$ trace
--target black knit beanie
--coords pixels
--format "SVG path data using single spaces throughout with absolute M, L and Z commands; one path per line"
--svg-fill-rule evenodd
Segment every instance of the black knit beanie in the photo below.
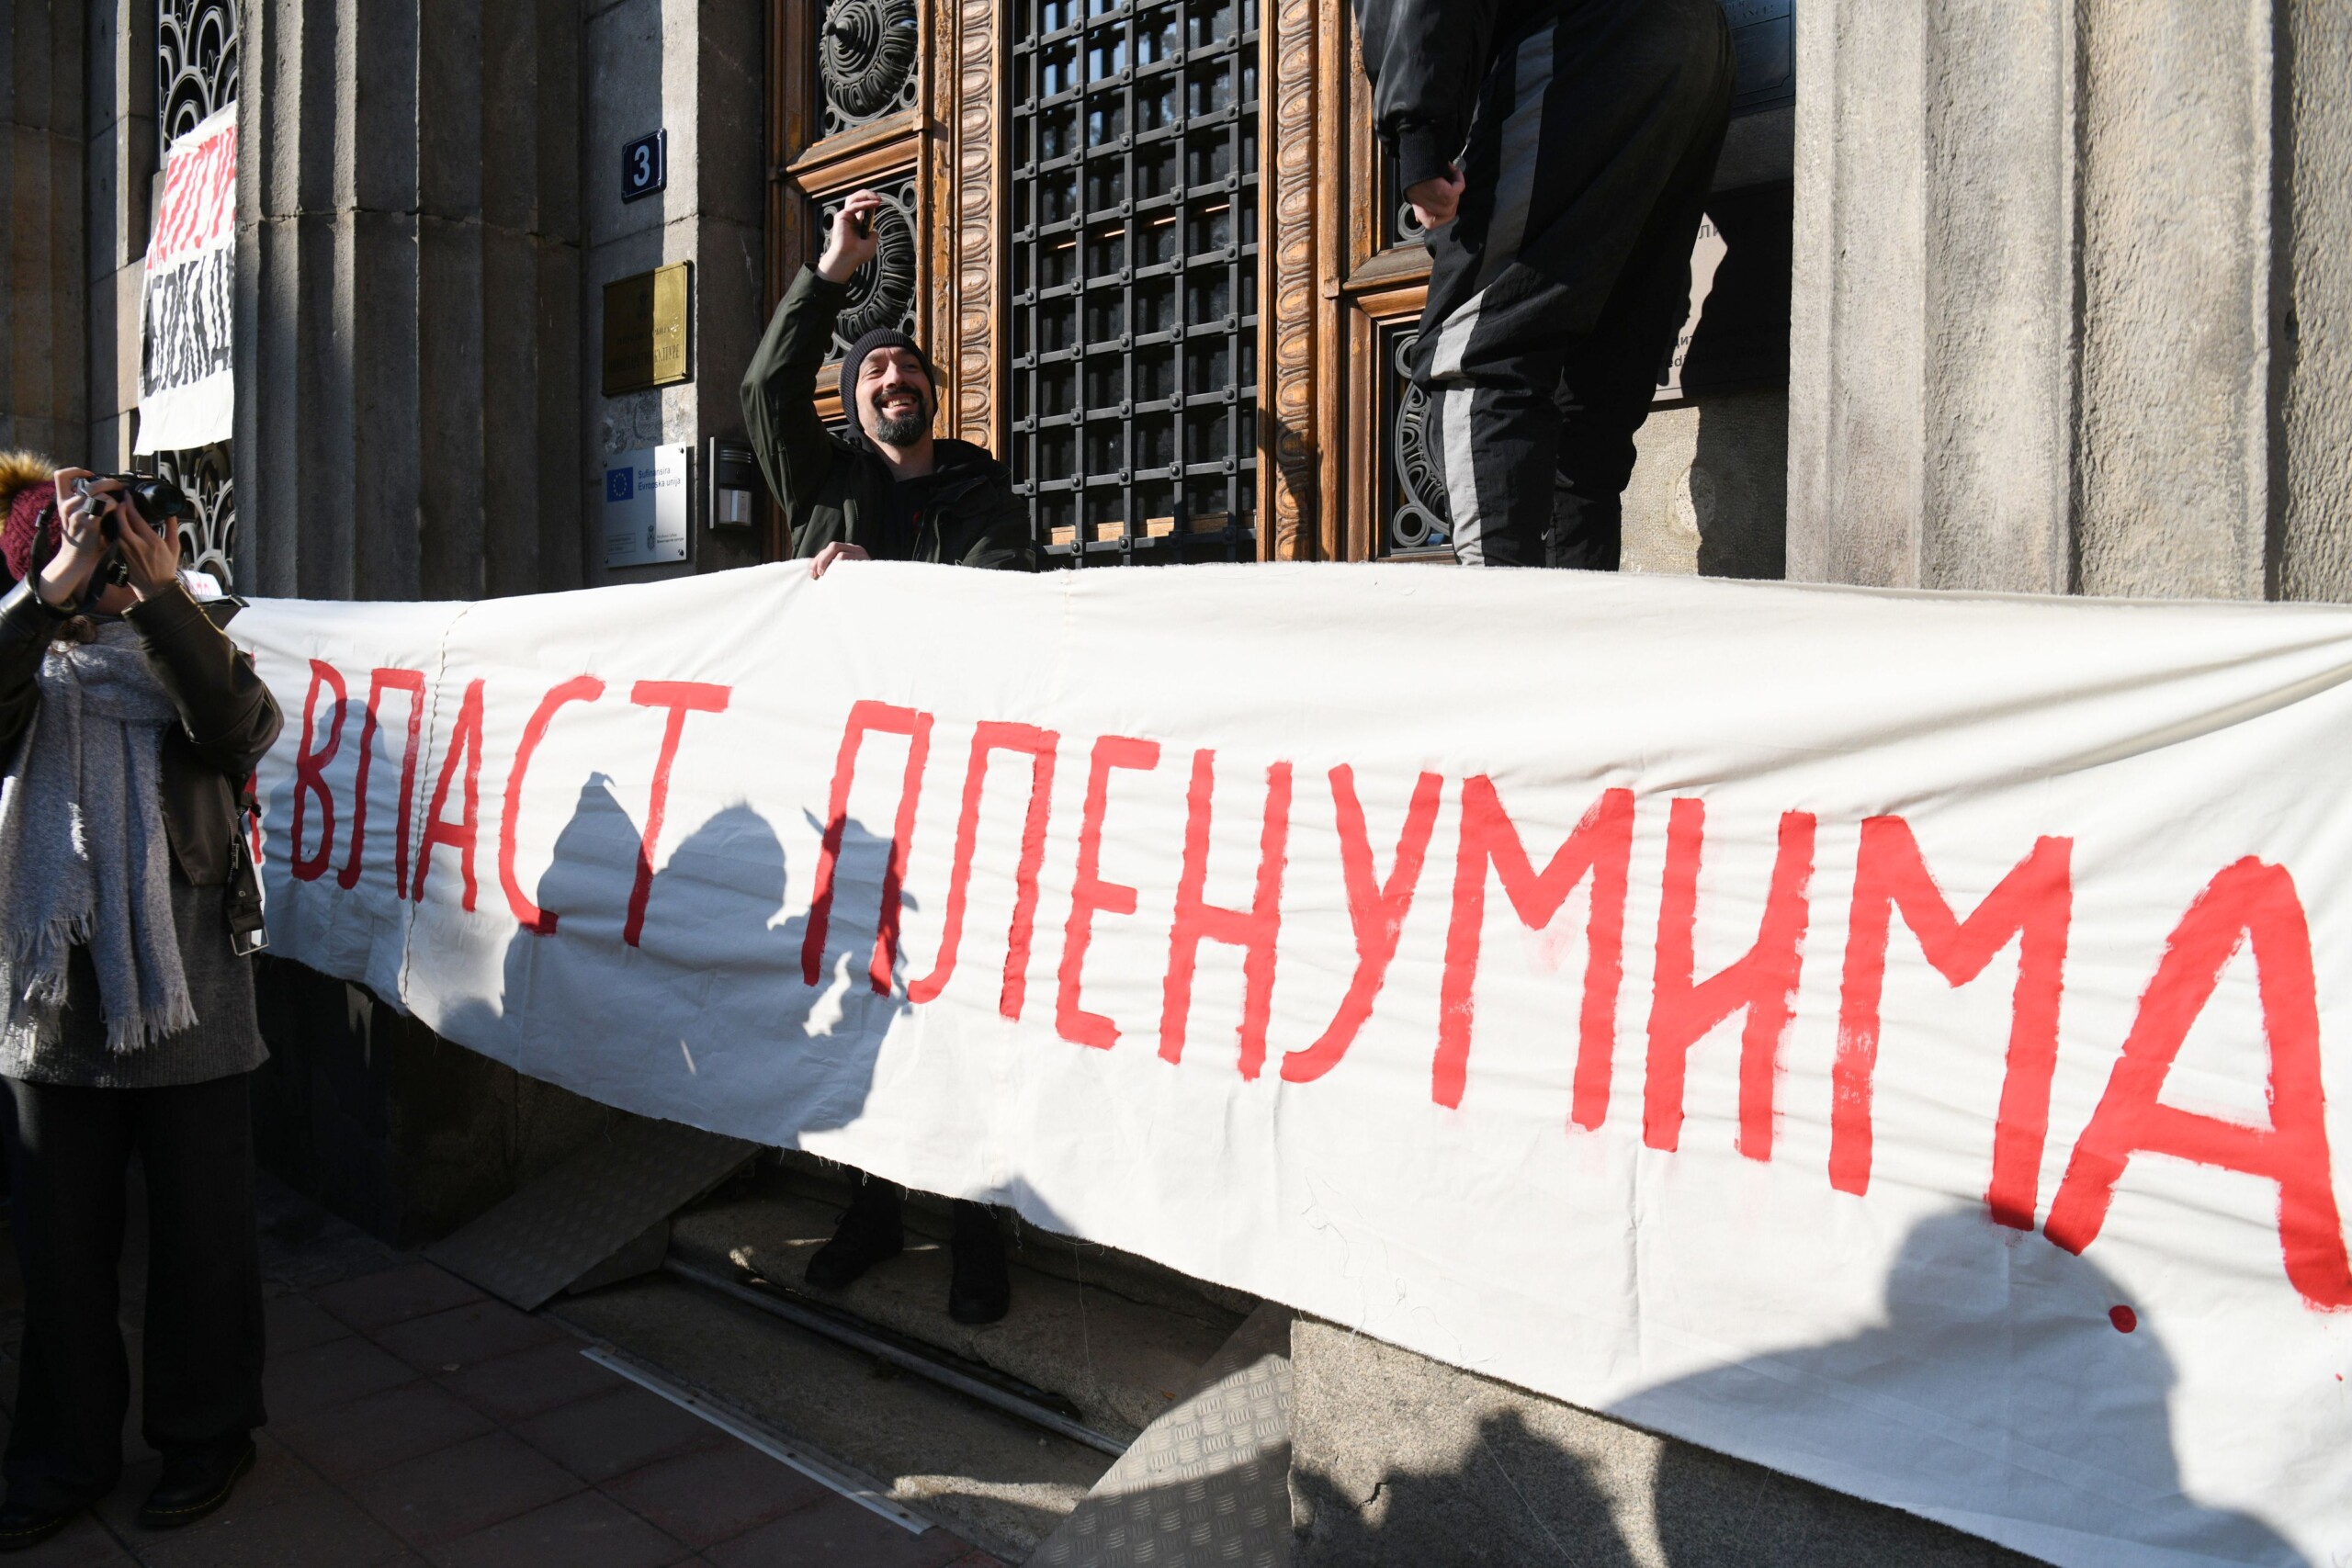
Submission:
M 914 352 L 922 361 L 924 372 L 931 384 L 934 416 L 936 412 L 938 378 L 933 366 L 918 344 L 908 334 L 894 327 L 876 327 L 863 334 L 853 344 L 841 363 L 839 392 L 844 415 L 852 431 L 864 437 L 862 418 L 854 402 L 854 389 L 864 362 L 872 352 L 884 348 L 902 348 Z

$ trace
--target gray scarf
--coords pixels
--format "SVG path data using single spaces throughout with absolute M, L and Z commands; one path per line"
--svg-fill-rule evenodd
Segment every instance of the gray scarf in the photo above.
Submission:
M 161 812 L 163 734 L 178 716 L 133 629 L 119 622 L 100 624 L 93 642 L 52 644 L 39 671 L 40 702 L 0 785 L 0 976 L 6 986 L 6 1032 L 51 1036 L 64 998 L 71 947 L 86 944 L 96 970 L 110 1052 L 128 1053 L 195 1023 L 172 911 L 169 850 Z

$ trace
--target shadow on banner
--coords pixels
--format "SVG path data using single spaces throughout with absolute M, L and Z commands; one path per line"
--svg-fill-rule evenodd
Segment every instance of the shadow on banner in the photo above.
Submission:
M 533 898 L 558 924 L 551 934 L 518 929 L 506 948 L 500 1003 L 465 1002 L 444 1015 L 445 1033 L 484 1048 L 522 1070 L 647 1113 L 697 1122 L 692 1108 L 713 1100 L 775 1106 L 778 1119 L 763 1141 L 789 1145 L 802 1134 L 844 1127 L 863 1115 L 884 1034 L 906 1004 L 900 987 L 880 996 L 865 980 L 888 843 L 853 818 L 845 823 L 834 876 L 836 919 L 830 922 L 815 988 L 802 979 L 807 913 L 778 922 L 788 895 L 785 851 L 775 829 L 747 804 L 722 808 L 677 845 L 650 880 L 639 945 L 623 940 L 640 844 L 639 829 L 601 773 L 589 776 Z
M 2175 1368 L 2154 1325 L 2143 1318 L 2119 1333 L 2106 1314 L 2123 1297 L 2097 1267 L 1967 1212 L 1932 1216 L 1913 1228 L 1886 1282 L 1884 1322 L 1844 1339 L 1762 1357 L 1647 1390 L 1596 1419 L 1465 1371 L 1440 1371 L 1404 1352 L 1351 1340 L 1328 1393 L 1310 1390 L 1314 1371 L 1300 1363 L 1303 1427 L 1293 1474 L 1297 1562 L 1382 1568 L 1442 1562 L 1464 1568 L 1544 1563 L 1604 1568 L 2025 1568 L 2039 1561 L 1903 1510 L 1846 1495 L 1683 1441 L 1657 1441 L 1619 1423 L 1690 1425 L 1697 1409 L 1721 1420 L 1800 1397 L 1838 1401 L 1841 1444 L 1944 1464 L 1939 1503 L 1950 1506 L 1955 1467 L 1975 1456 L 1984 1473 L 1973 1506 L 1989 1517 L 2003 1511 L 2004 1460 L 2018 1445 L 1990 1430 L 1969 1433 L 1939 1412 L 1994 1407 L 2035 1450 L 2018 1461 L 2106 1502 L 2154 1551 L 2105 1540 L 2094 1551 L 2109 1561 L 2305 1568 L 2305 1559 L 2259 1519 L 2184 1500 L 2166 1404 Z M 2050 1314 L 2083 1315 L 2098 1331 L 2031 1333 Z M 2171 1529 L 2151 1536 L 2144 1522 L 2157 1509 L 2174 1513 Z M 2084 1517 L 2086 1541 L 2109 1532 Z M 2023 1297 L 2025 1334 L 2010 1307 Z

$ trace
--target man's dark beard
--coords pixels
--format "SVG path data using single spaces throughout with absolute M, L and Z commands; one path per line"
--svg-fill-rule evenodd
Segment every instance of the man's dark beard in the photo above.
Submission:
M 897 415 L 884 413 L 878 407 L 875 411 L 874 439 L 884 445 L 901 448 L 919 440 L 929 431 L 933 416 L 929 399 L 916 393 L 914 410 Z

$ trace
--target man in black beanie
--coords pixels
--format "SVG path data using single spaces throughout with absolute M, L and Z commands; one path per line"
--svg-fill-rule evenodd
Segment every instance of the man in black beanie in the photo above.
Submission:
M 850 429 L 839 436 L 826 430 L 816 412 L 815 389 L 852 276 L 878 249 L 879 195 L 862 189 L 848 197 L 833 219 L 825 248 L 815 268 L 804 268 L 783 299 L 747 369 L 740 395 L 753 451 L 785 513 L 797 558 L 813 558 L 813 574 L 820 577 L 835 561 L 880 558 L 1023 570 L 1035 569 L 1028 517 L 1012 495 L 1005 468 L 977 445 L 932 435 L 937 407 L 936 380 L 928 359 L 910 336 L 881 327 L 861 336 L 842 361 L 839 389 Z
M 818 266 L 802 270 L 779 307 L 745 375 L 741 399 L 755 455 L 786 515 L 797 558 L 812 558 L 812 576 L 820 577 L 837 562 L 886 558 L 1025 571 L 1035 567 L 1027 516 L 1013 497 L 1004 468 L 977 445 L 933 437 L 937 387 L 929 361 L 910 337 L 891 328 L 861 335 L 841 363 L 840 395 L 852 429 L 839 436 L 826 430 L 815 410 L 815 384 L 853 274 L 876 254 L 879 196 L 863 189 L 850 196 L 837 213 Z M 858 1172 L 854 1196 L 831 1239 L 808 1262 L 807 1282 L 824 1291 L 842 1290 L 903 1248 L 903 1191 L 894 1184 Z M 998 1221 L 986 1206 L 960 1199 L 954 1205 L 950 1316 L 964 1324 L 995 1323 L 1009 1310 L 1009 1278 Z

